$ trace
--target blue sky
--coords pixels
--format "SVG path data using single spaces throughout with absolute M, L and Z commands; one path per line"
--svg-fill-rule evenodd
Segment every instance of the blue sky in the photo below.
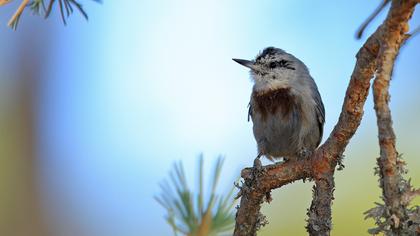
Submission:
M 24 15 L 18 31 L 30 30 L 37 32 L 33 27 L 39 27 L 51 32 L 48 52 L 42 56 L 43 62 L 38 107 L 39 155 L 42 160 L 39 164 L 44 203 L 49 209 L 49 216 L 63 236 L 78 235 L 125 235 L 169 235 L 170 229 L 163 220 L 164 211 L 152 198 L 159 193 L 158 184 L 166 176 L 173 162 L 183 160 L 192 184 L 197 154 L 204 153 L 208 167 L 219 154 L 226 156 L 222 189 L 228 188 L 243 167 L 251 165 L 256 152 L 251 123 L 247 123 L 247 106 L 252 84 L 247 70 L 233 62 L 231 58 L 251 59 L 266 46 L 280 47 L 301 59 L 309 68 L 318 85 L 326 107 L 325 137 L 331 131 L 341 109 L 344 92 L 354 65 L 356 53 L 364 41 L 355 40 L 354 35 L 357 28 L 376 6 L 378 1 L 311 1 L 221 1 L 170 0 L 149 1 L 127 0 L 123 1 L 106 1 L 101 5 L 86 0 L 85 5 L 90 17 L 88 24 L 79 16 L 73 15 L 65 28 L 61 25 L 57 14 L 41 24 L 35 17 Z M 405 104 L 419 97 L 417 93 L 406 93 L 407 89 L 414 91 L 419 90 L 419 40 L 415 37 L 403 50 L 396 69 L 392 92 L 403 96 L 396 97 L 392 104 L 396 111 L 405 111 Z M 375 130 L 370 100 L 367 105 L 365 133 Z M 379 25 L 376 19 L 365 33 L 370 33 Z M 411 25 L 420 25 L 420 18 L 416 16 Z M 17 37 L 8 32 L 4 35 L 10 40 Z

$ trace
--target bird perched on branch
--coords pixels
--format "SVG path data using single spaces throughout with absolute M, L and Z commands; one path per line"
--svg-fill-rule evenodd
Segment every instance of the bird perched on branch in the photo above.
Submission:
M 254 84 L 249 105 L 248 120 L 251 116 L 253 124 L 253 131 L 258 147 L 258 157 L 265 155 L 270 160 L 281 158 L 288 160 L 294 160 L 307 157 L 316 149 L 322 138 L 325 119 L 325 112 L 323 103 L 317 87 L 305 64 L 291 54 L 287 53 L 283 50 L 272 47 L 267 47 L 254 60 L 232 59 L 236 62 L 251 69 L 250 73 Z

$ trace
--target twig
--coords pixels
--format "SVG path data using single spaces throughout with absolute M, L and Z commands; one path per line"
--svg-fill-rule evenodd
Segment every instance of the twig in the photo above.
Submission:
M 390 4 L 390 0 L 383 0 L 383 1 L 375 10 L 363 23 L 357 31 L 356 36 L 357 39 L 360 39 L 362 36 L 366 28 L 376 17 L 385 7 L 389 2 Z
M 260 211 L 261 205 L 264 201 L 264 196 L 272 190 L 297 180 L 309 178 L 315 180 L 314 197 L 308 214 L 309 216 L 307 229 L 310 235 L 329 235 L 331 228 L 331 207 L 333 198 L 334 184 L 333 176 L 335 168 L 343 153 L 349 141 L 359 127 L 363 114 L 363 109 L 370 86 L 370 82 L 377 67 L 377 59 L 380 45 L 385 41 L 391 41 L 388 35 L 383 32 L 392 31 L 404 35 L 407 30 L 407 23 L 413 13 L 416 2 L 412 0 L 399 4 L 394 1 L 387 17 L 382 25 L 370 36 L 357 55 L 357 61 L 348 86 L 339 120 L 325 143 L 315 151 L 313 155 L 307 159 L 262 167 L 257 177 L 250 168 L 244 169 L 241 174 L 245 181 L 242 187 L 242 193 L 241 204 L 237 212 L 236 223 L 234 235 L 239 236 L 255 235 L 260 226 L 261 215 Z
M 29 0 L 22 0 L 22 1 L 18 8 L 10 20 L 9 19 L 8 25 L 9 27 L 13 27 L 22 14 L 25 8 L 29 2 Z

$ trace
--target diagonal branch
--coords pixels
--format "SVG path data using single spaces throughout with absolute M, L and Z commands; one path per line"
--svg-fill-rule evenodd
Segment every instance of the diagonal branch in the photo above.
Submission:
M 257 168 L 245 168 L 241 174 L 245 181 L 241 191 L 241 201 L 236 217 L 235 236 L 243 236 L 256 235 L 257 230 L 266 222 L 260 211 L 261 205 L 265 200 L 270 200 L 269 194 L 271 190 L 298 180 L 309 178 L 315 180 L 314 197 L 307 216 L 309 216 L 307 229 L 310 235 L 329 235 L 331 228 L 331 206 L 333 197 L 334 183 L 333 177 L 336 165 L 340 160 L 347 145 L 359 126 L 363 115 L 363 109 L 370 86 L 370 82 L 377 68 L 380 45 L 389 42 L 396 47 L 397 43 L 392 41 L 391 35 L 384 33 L 391 31 L 404 37 L 408 29 L 407 23 L 413 12 L 417 2 L 413 0 L 399 1 L 394 0 L 383 24 L 371 35 L 357 54 L 357 60 L 345 96 L 341 114 L 337 123 L 326 142 L 314 152 L 312 156 L 307 159 L 281 164 L 275 164 Z

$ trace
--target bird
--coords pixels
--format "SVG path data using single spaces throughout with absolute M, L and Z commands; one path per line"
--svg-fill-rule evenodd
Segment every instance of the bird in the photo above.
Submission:
M 249 104 L 248 117 L 252 119 L 253 127 L 253 133 L 257 144 L 258 154 L 257 159 L 263 156 L 272 161 L 282 159 L 285 161 L 293 161 L 309 157 L 319 145 L 322 138 L 325 119 L 325 109 L 318 88 L 307 67 L 304 63 L 294 56 L 281 49 L 274 47 L 267 47 L 257 55 L 255 59 L 251 60 L 237 59 L 233 58 L 234 61 L 250 69 L 250 78 L 254 82 Z

